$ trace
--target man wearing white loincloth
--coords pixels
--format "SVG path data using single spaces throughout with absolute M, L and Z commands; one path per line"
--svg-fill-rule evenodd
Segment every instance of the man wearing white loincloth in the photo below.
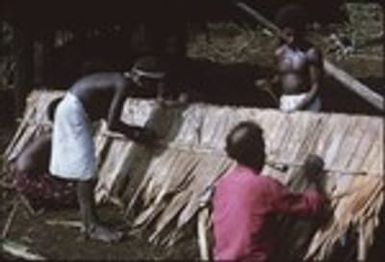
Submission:
M 276 62 L 277 67 L 276 69 L 277 73 L 270 82 L 265 80 L 260 80 L 256 81 L 257 86 L 262 86 L 267 84 L 271 86 L 278 86 L 280 90 L 281 96 L 279 100 L 279 108 L 285 112 L 293 112 L 299 110 L 321 111 L 321 102 L 319 95 L 323 73 L 323 61 L 321 51 L 304 38 L 304 35 L 307 21 L 306 12 L 303 7 L 295 4 L 288 4 L 280 9 L 276 16 L 276 23 L 281 29 L 286 38 L 280 40 L 280 44 L 275 52 Z
M 50 171 L 52 175 L 62 178 L 77 181 L 77 193 L 81 216 L 86 236 L 90 238 L 108 242 L 114 242 L 120 240 L 122 236 L 121 232 L 114 231 L 101 224 L 96 213 L 93 191 L 96 183 L 96 163 L 95 148 L 92 133 L 91 122 L 102 119 L 106 119 L 107 125 L 110 130 L 119 132 L 138 142 L 149 143 L 157 137 L 153 131 L 141 127 L 127 125 L 119 119 L 126 99 L 132 90 L 157 90 L 162 86 L 165 75 L 165 66 L 156 57 L 143 57 L 136 62 L 129 74 L 113 73 L 97 73 L 86 76 L 77 81 L 70 89 L 56 111 L 53 131 L 52 146 L 52 154 L 50 164 Z
M 287 112 L 292 112 L 298 110 L 304 110 L 319 111 L 321 108 L 321 102 L 319 96 L 319 92 L 323 72 L 322 55 L 320 51 L 305 39 L 304 35 L 307 21 L 306 12 L 300 5 L 290 4 L 281 8 L 276 15 L 276 23 L 281 28 L 287 39 L 280 44 L 275 53 L 277 61 L 277 67 L 279 81 L 283 93 L 280 99 L 280 110 Z

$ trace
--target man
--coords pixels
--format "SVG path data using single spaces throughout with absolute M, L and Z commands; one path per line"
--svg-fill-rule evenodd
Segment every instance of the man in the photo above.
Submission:
M 214 260 L 247 261 L 271 261 L 277 245 L 277 227 L 275 218 L 280 214 L 294 215 L 304 217 L 315 217 L 321 214 L 323 201 L 321 193 L 317 190 L 310 190 L 302 194 L 293 193 L 275 179 L 260 174 L 265 162 L 265 147 L 262 128 L 252 122 L 242 122 L 229 133 L 226 140 L 226 151 L 229 157 L 237 161 L 237 166 L 219 179 L 215 186 L 213 201 L 213 221 L 215 242 L 214 255 Z M 306 172 L 311 172 L 307 178 L 312 182 L 319 185 L 314 188 L 321 188 L 319 175 L 323 164 L 318 157 L 308 157 Z
M 153 131 L 137 126 L 131 126 L 124 123 L 120 119 L 124 103 L 130 93 L 136 90 L 155 91 L 162 86 L 166 75 L 164 63 L 154 57 L 145 57 L 138 60 L 128 74 L 112 73 L 96 73 L 80 79 L 72 86 L 58 107 L 55 117 L 52 146 L 52 156 L 50 164 L 50 170 L 53 175 L 66 179 L 71 179 L 77 181 L 78 201 L 85 234 L 90 238 L 107 242 L 115 242 L 120 240 L 122 236 L 121 232 L 114 231 L 102 225 L 96 212 L 93 191 L 97 180 L 96 175 L 96 160 L 94 143 L 90 123 L 97 120 L 105 119 L 110 130 L 122 133 L 127 137 L 141 143 L 150 143 L 156 138 Z
M 76 194 L 75 185 L 72 181 L 68 181 L 51 176 L 48 170 L 51 151 L 51 132 L 47 131 L 32 140 L 32 142 L 27 145 L 17 157 L 14 163 L 12 163 L 13 171 L 13 180 L 17 191 L 28 199 L 34 208 L 38 208 L 53 209 L 61 207 L 72 207 L 76 206 Z M 56 107 L 62 98 L 59 98 L 52 101 L 48 106 L 48 119 L 52 122 Z
M 276 64 L 276 74 L 271 81 L 270 85 L 278 85 L 281 95 L 279 102 L 280 109 L 285 112 L 293 112 L 299 110 L 321 111 L 321 102 L 319 95 L 323 73 L 323 59 L 320 50 L 307 41 L 304 36 L 307 22 L 306 11 L 301 6 L 294 4 L 288 4 L 280 9 L 276 16 L 276 25 L 281 28 L 284 36 L 275 52 Z M 264 80 L 257 80 L 256 85 L 261 87 L 269 83 Z
M 279 10 L 276 17 L 276 23 L 281 29 L 286 38 L 278 48 L 275 53 L 277 64 L 278 75 L 283 94 L 280 99 L 280 110 L 287 112 L 292 112 L 298 110 L 303 110 L 320 111 L 321 105 L 319 94 L 323 72 L 323 62 L 321 52 L 304 38 L 307 20 L 306 15 L 306 11 L 300 6 L 292 4 L 286 6 Z

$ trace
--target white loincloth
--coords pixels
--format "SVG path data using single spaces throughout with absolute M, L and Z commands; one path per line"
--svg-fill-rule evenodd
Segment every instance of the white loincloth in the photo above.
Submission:
M 307 93 L 300 93 L 302 94 L 288 95 L 282 95 L 280 98 L 280 110 L 284 111 L 285 112 L 291 112 L 304 100 L 307 95 Z M 301 109 L 302 110 L 307 110 L 315 112 L 319 112 L 321 108 L 321 101 L 319 97 L 316 97 L 314 101 L 309 105 L 305 108 Z
M 95 177 L 96 173 L 96 164 L 95 147 L 92 134 L 92 130 L 90 122 L 81 102 L 76 96 L 68 92 L 65 97 L 58 106 L 55 115 L 52 139 L 52 146 L 50 164 L 50 174 L 66 179 L 71 179 L 85 181 Z

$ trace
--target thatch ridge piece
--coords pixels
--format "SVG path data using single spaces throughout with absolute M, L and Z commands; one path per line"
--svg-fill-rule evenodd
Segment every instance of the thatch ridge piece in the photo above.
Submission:
M 201 104 L 194 104 L 181 108 L 160 108 L 154 101 L 148 100 L 128 99 L 124 107 L 123 120 L 136 125 L 145 125 L 155 129 L 163 136 L 162 142 L 156 148 L 147 148 L 124 139 L 118 135 L 108 133 L 104 125 L 96 126 L 95 137 L 99 159 L 99 182 L 96 192 L 97 199 L 101 201 L 113 198 L 125 208 L 126 214 L 132 217 L 137 229 L 151 229 L 150 240 L 156 243 L 172 243 L 196 217 L 200 210 L 199 203 L 199 196 L 232 166 L 233 162 L 224 155 L 224 139 L 229 130 L 240 121 L 248 120 L 258 122 L 263 128 L 270 162 L 289 166 L 286 172 L 269 165 L 264 166 L 263 174 L 276 178 L 296 190 L 307 188 L 296 174 L 307 154 L 312 153 L 318 154 L 325 160 L 326 172 L 325 189 L 333 203 L 334 219 L 329 226 L 313 234 L 310 226 L 300 232 L 294 232 L 286 226 L 285 231 L 290 236 L 288 249 L 295 247 L 299 254 L 323 260 L 331 257 L 338 247 L 337 242 L 352 228 L 360 232 L 359 257 L 366 257 L 368 251 L 379 223 L 379 213 L 384 201 L 383 152 L 384 151 L 382 121 L 380 117 L 325 113 L 298 112 L 287 114 L 271 109 L 264 110 L 253 108 L 223 107 Z M 50 101 L 60 94 L 53 92 L 33 92 L 30 97 L 26 112 L 34 112 L 30 115 L 26 114 L 19 128 L 19 134 L 9 146 L 7 150 L 7 157 L 17 154 L 34 133 L 38 131 L 39 125 L 29 125 L 28 121 L 40 123 L 46 121 L 43 110 Z M 362 187 L 362 191 L 357 191 L 355 187 Z M 359 215 L 362 219 L 355 219 Z

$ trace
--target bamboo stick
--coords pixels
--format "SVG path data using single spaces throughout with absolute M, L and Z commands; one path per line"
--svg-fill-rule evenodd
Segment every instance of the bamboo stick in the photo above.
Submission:
M 325 59 L 324 62 L 324 68 L 327 73 L 347 88 L 355 93 L 364 99 L 379 110 L 384 111 L 384 101 L 383 97 L 379 94 L 371 90 L 366 86 L 357 80 L 341 69 L 340 69 Z
M 325 72 L 339 82 L 345 87 L 352 91 L 364 99 L 379 110 L 384 111 L 384 100 L 382 96 L 375 92 L 371 90 L 366 86 L 354 78 L 325 59 L 324 60 L 324 66 Z M 239 8 L 244 11 L 250 15 L 270 30 L 276 35 L 283 39 L 283 40 L 287 40 L 287 36 L 283 34 L 279 28 L 273 23 L 267 19 L 257 11 L 246 4 L 240 1 L 236 1 L 235 5 Z
M 6 182 L 2 180 L 0 180 L 0 187 L 1 187 L 5 189 L 14 189 L 14 185 L 13 185 L 10 183 Z M 0 177 L 4 175 L 2 174 L 0 174 Z
M 35 210 L 32 206 L 29 201 L 24 195 L 20 194 L 19 193 L 19 198 L 21 202 L 25 207 L 27 211 L 32 217 L 37 216 L 37 215 L 42 213 L 43 210 L 40 210 L 40 212 Z
M 16 199 L 16 202 L 14 202 L 12 209 L 8 217 L 2 232 L 2 238 L 6 238 L 8 234 L 15 217 L 15 215 L 18 209 L 21 202 L 20 199 Z
M 61 226 L 73 228 L 83 228 L 82 222 L 81 221 L 77 221 L 61 220 L 48 220 L 44 222 L 47 223 L 45 224 L 52 226 Z
M 7 253 L 8 253 L 13 256 L 19 258 L 26 260 L 46 260 L 44 257 L 38 254 L 35 254 L 29 251 L 27 246 L 21 244 L 16 242 L 7 240 L 3 240 L 1 244 L 2 250 Z
M 198 216 L 197 230 L 198 236 L 198 242 L 200 255 L 200 259 L 204 261 L 208 261 L 210 258 L 209 246 L 207 232 L 206 224 L 209 217 L 209 209 L 210 208 L 206 207 L 199 211 Z

